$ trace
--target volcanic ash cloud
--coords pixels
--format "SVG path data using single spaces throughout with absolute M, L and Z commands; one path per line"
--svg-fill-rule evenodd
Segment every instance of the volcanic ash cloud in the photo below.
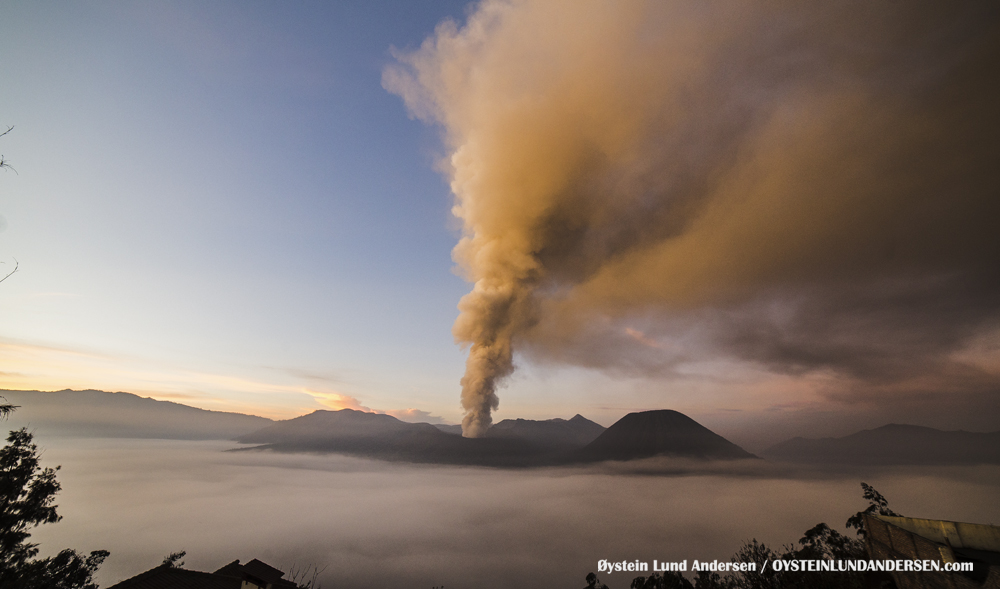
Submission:
M 498 384 L 513 371 L 513 350 L 535 358 L 603 368 L 655 369 L 667 360 L 627 326 L 638 316 L 651 328 L 716 309 L 706 346 L 715 352 L 771 364 L 777 370 L 824 368 L 859 375 L 885 366 L 859 368 L 857 363 L 881 357 L 893 365 L 892 351 L 870 349 L 885 335 L 905 331 L 909 357 L 931 366 L 920 354 L 943 355 L 998 314 L 994 290 L 1000 258 L 994 232 L 997 207 L 998 58 L 998 12 L 985 3 L 764 3 L 760 5 L 629 0 L 516 0 L 479 3 L 463 27 L 447 20 L 415 51 L 401 54 L 384 73 L 383 86 L 402 97 L 412 114 L 443 129 L 449 156 L 444 163 L 464 232 L 452 255 L 473 288 L 461 301 L 453 335 L 470 349 L 462 394 L 465 436 L 477 436 L 490 426 Z M 838 324 L 866 313 L 838 340 L 814 325 L 815 341 L 793 320 L 806 309 L 818 314 L 813 322 Z M 776 343 L 790 337 L 810 353 L 789 358 Z M 786 309 L 778 320 L 756 312 L 771 301 Z M 921 331 L 911 326 L 930 309 L 940 320 Z M 908 316 L 896 297 L 909 295 L 913 314 Z

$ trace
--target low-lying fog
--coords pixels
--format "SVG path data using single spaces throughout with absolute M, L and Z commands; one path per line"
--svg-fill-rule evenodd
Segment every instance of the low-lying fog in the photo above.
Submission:
M 509 470 L 393 464 L 331 455 L 289 455 L 266 452 L 224 452 L 232 443 L 151 440 L 38 438 L 45 466 L 63 465 L 58 477 L 64 487 L 57 500 L 63 521 L 37 528 L 33 535 L 45 556 L 67 546 L 82 551 L 108 549 L 112 553 L 97 577 L 103 587 L 156 566 L 168 553 L 186 549 L 185 568 L 212 571 L 235 559 L 259 559 L 287 571 L 293 564 L 326 567 L 321 579 L 324 587 L 368 588 L 398 586 L 464 588 L 582 586 L 599 559 L 727 560 L 743 541 L 754 537 L 774 546 L 796 541 L 807 528 L 823 520 L 841 531 L 847 517 L 865 506 L 858 481 L 869 481 L 888 498 L 891 507 L 905 515 L 1000 524 L 1000 467 L 882 469 L 860 473 L 797 473 L 771 467 L 756 467 L 725 475 L 725 467 L 668 475 L 656 464 L 598 470 L 571 469 Z M 614 589 L 626 588 L 634 574 L 599 575 Z

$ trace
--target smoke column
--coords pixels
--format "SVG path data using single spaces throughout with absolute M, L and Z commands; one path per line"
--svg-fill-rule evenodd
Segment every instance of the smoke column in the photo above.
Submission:
M 990 219 L 997 219 L 997 150 L 990 147 L 997 131 L 998 12 L 986 3 L 857 2 L 745 4 L 648 0 L 486 0 L 475 7 L 464 26 L 446 20 L 415 52 L 395 52 L 396 62 L 383 72 L 383 86 L 403 99 L 411 114 L 442 129 L 449 156 L 441 164 L 450 181 L 464 234 L 452 255 L 473 290 L 461 300 L 453 334 L 470 349 L 462 389 L 464 436 L 482 435 L 498 405 L 497 388 L 513 371 L 514 350 L 534 358 L 604 368 L 629 364 L 644 370 L 644 352 L 657 364 L 667 349 L 629 326 L 628 320 L 643 316 L 651 324 L 708 309 L 723 309 L 738 325 L 768 298 L 793 311 L 811 305 L 840 314 L 864 310 L 873 314 L 856 325 L 904 329 L 916 324 L 891 302 L 891 293 L 928 292 L 927 306 L 968 294 L 964 315 L 941 324 L 965 326 L 946 345 L 952 345 L 998 311 L 990 290 L 1000 258 Z M 733 355 L 777 363 L 830 363 L 877 357 L 870 348 L 879 338 L 858 329 L 814 342 L 816 350 L 789 360 L 761 338 L 782 338 L 789 321 L 737 338 L 722 320 L 715 346 Z M 883 307 L 863 298 L 878 289 Z M 845 304 L 826 304 L 835 293 Z M 873 315 L 891 307 L 894 315 Z

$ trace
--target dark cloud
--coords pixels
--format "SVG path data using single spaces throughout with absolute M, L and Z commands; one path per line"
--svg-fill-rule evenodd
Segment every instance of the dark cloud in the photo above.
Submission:
M 522 0 L 482 2 L 463 28 L 448 24 L 385 76 L 386 86 L 401 95 L 415 114 L 442 126 L 452 153 L 447 165 L 465 235 L 453 255 L 475 288 L 461 303 L 455 338 L 472 346 L 463 395 L 470 432 L 489 420 L 497 384 L 513 370 L 513 355 L 628 372 L 668 374 L 681 363 L 726 356 L 766 366 L 780 375 L 830 371 L 843 381 L 829 396 L 903 391 L 911 380 L 913 395 L 929 394 L 935 380 L 987 396 L 997 389 L 1000 371 L 954 359 L 974 341 L 1000 328 L 1000 239 L 996 238 L 1000 188 L 1000 9 L 990 4 L 909 2 L 773 3 L 750 5 L 589 0 L 583 4 Z

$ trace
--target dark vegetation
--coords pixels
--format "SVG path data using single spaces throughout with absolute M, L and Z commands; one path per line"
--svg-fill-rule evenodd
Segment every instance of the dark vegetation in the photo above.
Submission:
M 778 560 L 851 560 L 868 558 L 863 541 L 837 532 L 824 523 L 820 523 L 805 532 L 797 544 L 783 546 L 781 550 L 774 550 L 754 538 L 744 544 L 729 560 L 735 563 L 753 562 L 758 564 L 758 571 L 733 573 L 725 575 L 707 571 L 698 571 L 692 581 L 679 572 L 668 572 L 636 577 L 631 581 L 630 589 L 835 589 L 839 588 L 856 589 L 873 588 L 894 589 L 895 585 L 888 573 L 854 572 L 811 572 L 763 570 L 763 562 Z M 847 519 L 846 527 L 856 529 L 859 537 L 864 538 L 863 514 L 899 516 L 888 507 L 887 499 L 871 486 L 862 482 L 863 497 L 870 506 Z M 587 589 L 608 589 L 593 572 L 586 576 Z
M 861 486 L 863 490 L 863 498 L 869 502 L 869 506 L 864 510 L 857 513 L 849 518 L 846 523 L 846 528 L 853 528 L 857 530 L 857 534 L 863 538 L 866 536 L 863 517 L 865 515 L 902 516 L 888 507 L 888 501 L 876 490 L 871 486 L 862 481 Z
M 184 563 L 183 559 L 186 555 L 186 551 L 182 550 L 183 551 L 174 552 L 163 558 L 162 566 L 173 568 L 178 568 L 183 567 Z
M 103 550 L 94 551 L 85 556 L 71 549 L 63 550 L 53 557 L 38 559 L 38 545 L 29 542 L 30 534 L 29 530 L 41 524 L 58 522 L 61 518 L 56 511 L 55 496 L 61 488 L 56 478 L 56 468 L 41 468 L 39 460 L 38 450 L 30 433 L 23 428 L 9 433 L 6 444 L 0 451 L 0 587 L 7 589 L 97 589 L 91 577 L 109 553 Z M 0 405 L 0 417 L 6 418 L 16 407 L 4 400 Z

